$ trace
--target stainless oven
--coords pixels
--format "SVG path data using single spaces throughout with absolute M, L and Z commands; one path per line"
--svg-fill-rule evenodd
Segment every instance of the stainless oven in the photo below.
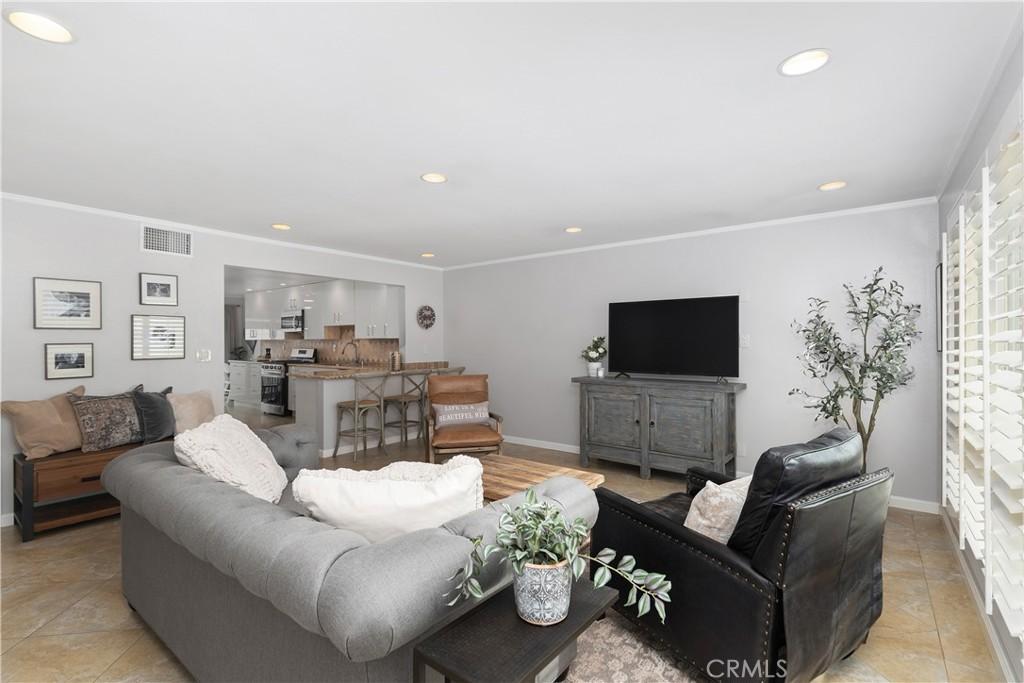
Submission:
M 263 413 L 282 415 L 287 414 L 287 402 L 288 398 L 286 365 L 282 363 L 262 363 L 261 367 L 261 409 Z

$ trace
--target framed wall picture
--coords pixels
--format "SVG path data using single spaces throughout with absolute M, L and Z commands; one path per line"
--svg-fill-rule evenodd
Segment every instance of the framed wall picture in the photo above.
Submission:
M 84 378 L 93 377 L 93 343 L 46 343 L 44 347 L 45 380 L 61 379 Z
M 131 315 L 131 360 L 185 359 L 185 316 L 148 315 Z
M 102 282 L 38 277 L 33 279 L 34 301 L 34 329 L 102 329 Z
M 140 291 L 139 300 L 140 305 L 178 306 L 178 276 L 174 275 L 147 273 L 139 273 L 139 280 Z

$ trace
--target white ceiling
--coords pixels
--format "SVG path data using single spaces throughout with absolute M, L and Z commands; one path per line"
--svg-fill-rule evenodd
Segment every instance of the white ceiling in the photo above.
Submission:
M 4 191 L 415 262 L 424 250 L 438 253 L 433 264 L 444 266 L 935 195 L 998 61 L 1020 8 L 1016 2 L 887 4 L 330 4 L 60 3 L 34 6 L 70 27 L 77 42 L 61 47 L 30 38 L 3 23 L 3 187 Z M 783 78 L 775 72 L 781 59 L 812 46 L 829 48 L 834 60 L 820 72 L 801 78 Z M 816 185 L 840 177 L 850 184 L 841 192 L 819 193 Z M 427 170 L 448 173 L 449 183 L 433 186 L 418 179 Z M 270 230 L 273 221 L 293 224 L 289 234 Z M 585 228 L 578 236 L 562 232 L 570 224 Z
M 247 291 L 267 291 L 328 281 L 332 278 L 305 274 L 299 274 L 232 266 L 225 266 L 225 297 L 243 297 Z

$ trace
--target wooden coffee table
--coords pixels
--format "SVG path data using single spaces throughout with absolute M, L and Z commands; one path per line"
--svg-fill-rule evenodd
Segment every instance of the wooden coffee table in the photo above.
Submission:
M 484 498 L 489 501 L 499 500 L 537 485 L 550 478 L 557 476 L 566 476 L 578 479 L 594 490 L 605 482 L 605 476 L 599 473 L 548 464 L 540 462 L 501 455 L 483 455 L 478 457 L 483 466 L 483 478 Z

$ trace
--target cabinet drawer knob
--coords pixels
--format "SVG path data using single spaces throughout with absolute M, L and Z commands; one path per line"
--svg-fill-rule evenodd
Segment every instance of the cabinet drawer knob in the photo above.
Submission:
M 648 425 L 652 427 L 655 426 L 655 421 L 653 420 L 652 419 Z
M 97 481 L 100 479 L 100 475 L 93 475 L 91 476 L 81 477 L 80 481 L 83 483 L 95 481 Z
M 638 417 L 635 421 L 635 424 L 639 425 L 640 424 L 640 420 Z

